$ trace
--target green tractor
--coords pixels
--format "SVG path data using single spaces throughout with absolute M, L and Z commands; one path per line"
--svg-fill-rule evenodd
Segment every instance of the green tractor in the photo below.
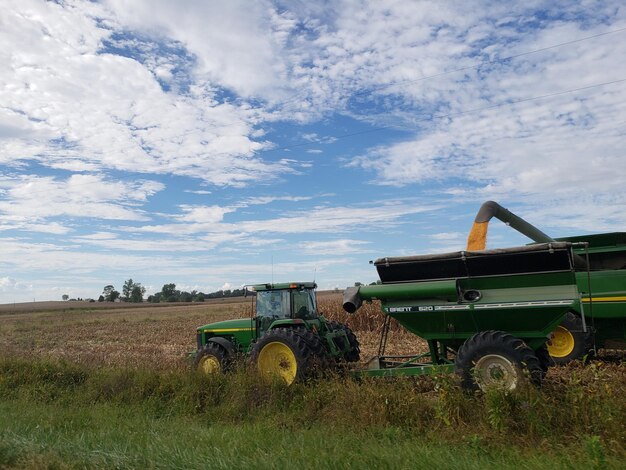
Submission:
M 296 282 L 298 283 L 264 284 L 250 286 L 256 294 L 255 315 L 250 318 L 230 320 L 212 323 L 197 328 L 197 349 L 194 353 L 194 367 L 203 373 L 210 374 L 225 372 L 231 368 L 236 357 L 245 355 L 264 379 L 271 380 L 278 378 L 288 384 L 306 379 L 316 371 L 345 363 L 358 361 L 360 357 L 359 341 L 349 327 L 334 321 L 328 321 L 318 313 L 315 291 L 316 284 L 312 282 Z

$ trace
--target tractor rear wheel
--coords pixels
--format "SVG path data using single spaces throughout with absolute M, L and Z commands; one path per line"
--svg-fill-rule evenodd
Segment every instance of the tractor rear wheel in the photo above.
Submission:
M 348 345 L 339 345 L 342 350 L 345 351 L 341 358 L 347 362 L 358 362 L 360 359 L 360 344 L 356 336 L 350 328 L 346 325 L 336 321 L 330 321 L 328 324 L 328 328 L 332 331 L 336 331 L 341 330 L 345 332 L 348 341 Z M 350 351 L 346 351 L 349 347 Z
M 209 375 L 222 373 L 228 370 L 229 362 L 229 356 L 226 350 L 221 346 L 213 342 L 209 342 L 197 353 L 194 363 L 194 368 L 198 371 L 204 374 Z
M 269 331 L 255 343 L 251 353 L 251 363 L 255 365 L 261 377 L 265 380 L 269 381 L 278 379 L 289 385 L 297 381 L 302 381 L 311 376 L 317 365 L 321 365 L 323 351 L 323 347 L 319 336 L 307 330 L 303 329 L 276 328 Z
M 562 365 L 574 360 L 582 357 L 590 352 L 590 334 L 583 331 L 583 322 L 581 317 L 571 312 L 568 312 L 562 322 L 552 333 L 548 343 L 548 351 L 553 361 L 558 365 Z
M 483 391 L 493 387 L 500 387 L 506 390 L 513 390 L 519 387 L 525 377 L 526 372 L 532 383 L 539 385 L 544 375 L 540 362 L 533 350 L 526 345 L 523 341 L 505 332 L 492 330 L 480 332 L 466 340 L 458 350 L 455 362 L 457 373 L 461 374 L 463 387 L 472 390 L 479 389 Z

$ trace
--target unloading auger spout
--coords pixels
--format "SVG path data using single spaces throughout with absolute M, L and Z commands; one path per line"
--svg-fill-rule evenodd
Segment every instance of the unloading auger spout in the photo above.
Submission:
M 486 201 L 479 210 L 475 218 L 472 228 L 468 237 L 467 250 L 484 250 L 486 247 L 486 240 L 488 224 L 491 219 L 495 217 L 537 243 L 550 243 L 555 242 L 555 240 L 537 228 L 520 217 L 514 214 L 494 201 Z

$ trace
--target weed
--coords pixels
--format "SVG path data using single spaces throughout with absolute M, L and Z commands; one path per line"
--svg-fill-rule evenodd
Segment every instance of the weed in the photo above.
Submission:
M 594 465 L 593 469 L 602 470 L 607 468 L 607 461 L 605 452 L 600 437 L 596 435 L 592 435 L 587 437 L 585 444 L 585 448 L 589 457 L 590 457 Z

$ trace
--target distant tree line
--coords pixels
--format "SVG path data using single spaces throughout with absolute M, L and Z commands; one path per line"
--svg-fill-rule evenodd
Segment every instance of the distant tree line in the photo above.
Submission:
M 175 283 L 169 283 L 162 286 L 161 291 L 147 297 L 147 301 L 152 303 L 169 302 L 202 302 L 208 299 L 218 298 L 237 297 L 245 295 L 245 289 L 221 290 L 215 291 L 208 294 L 194 290 L 190 292 L 178 290 Z M 140 303 L 144 301 L 145 287 L 131 278 L 124 282 L 121 293 L 116 289 L 114 285 L 106 285 L 98 299 L 98 302 L 123 302 Z M 66 301 L 66 294 L 62 297 Z
M 121 301 L 135 303 L 139 303 L 143 302 L 143 297 L 146 291 L 145 287 L 142 286 L 141 283 L 135 282 L 131 278 L 124 282 L 121 295 L 113 285 L 106 285 L 103 290 L 103 291 L 98 300 L 100 302 L 110 302 Z
M 163 302 L 202 302 L 208 299 L 244 296 L 244 289 L 225 290 L 221 290 L 207 294 L 194 290 L 190 292 L 178 290 L 175 283 L 168 283 L 163 286 L 161 291 L 147 297 L 148 302 L 156 303 Z

